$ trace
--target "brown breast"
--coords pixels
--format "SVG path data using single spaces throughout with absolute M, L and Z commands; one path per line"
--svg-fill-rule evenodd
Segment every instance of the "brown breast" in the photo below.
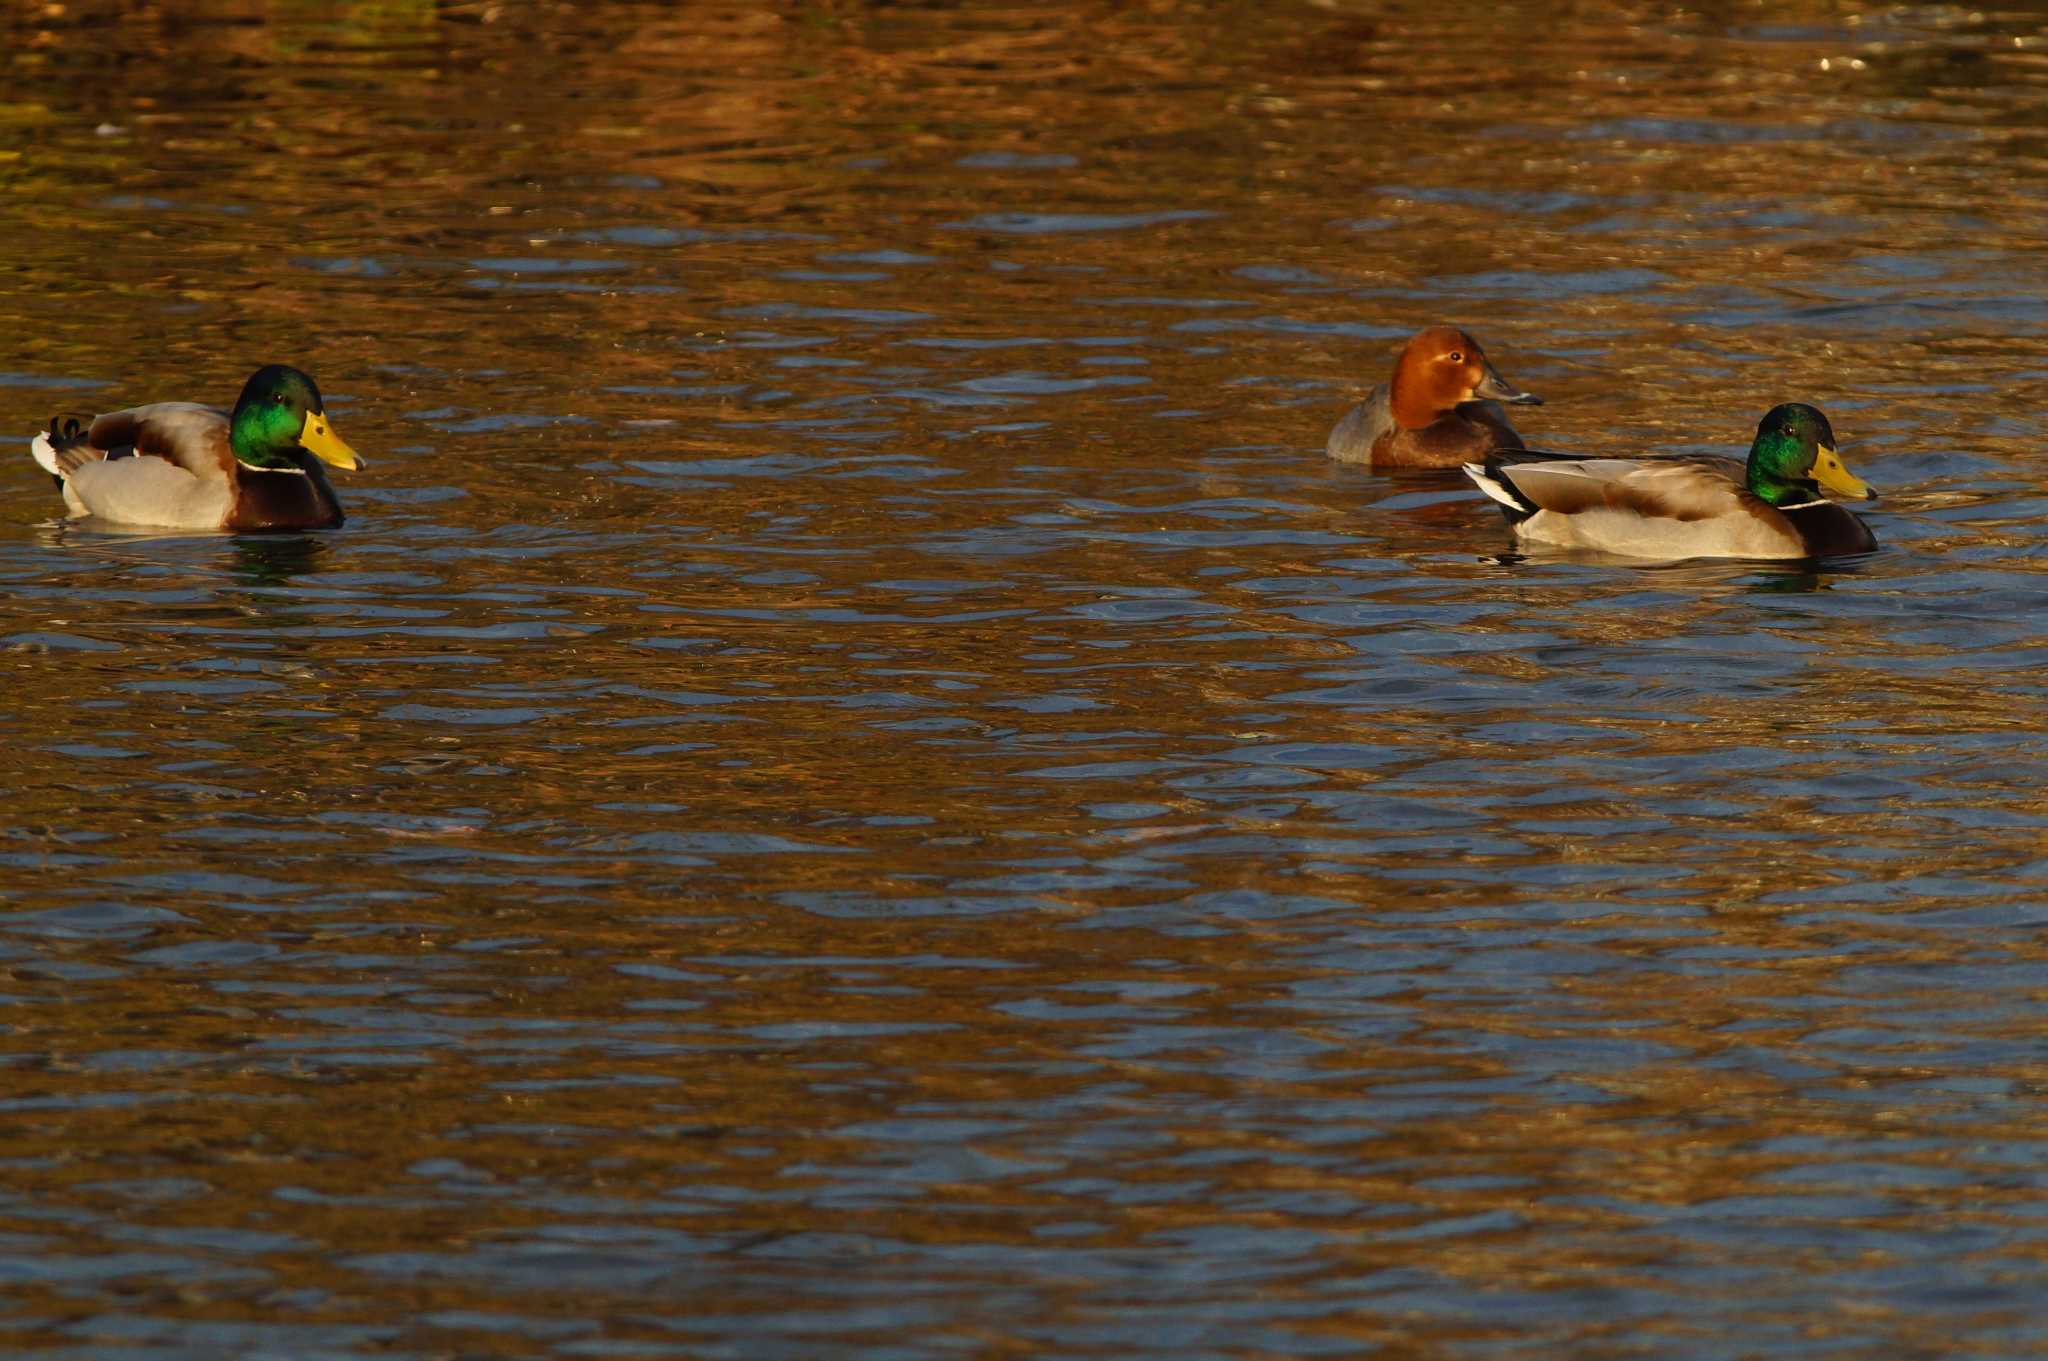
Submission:
M 1851 511 L 1832 502 L 1823 502 L 1778 512 L 1789 522 L 1813 555 L 1818 557 L 1868 552 L 1878 547 L 1874 535 L 1862 519 Z
M 1467 402 L 1422 428 L 1410 429 L 1396 425 L 1373 443 L 1372 466 L 1387 468 L 1456 468 L 1468 462 L 1477 462 L 1495 450 L 1522 448 L 1522 441 L 1497 404 L 1489 402 Z
M 327 528 L 342 524 L 344 516 L 328 481 L 317 463 L 308 458 L 304 473 L 258 471 L 238 464 L 234 467 L 235 493 L 232 509 L 222 528 L 232 531 L 295 530 Z

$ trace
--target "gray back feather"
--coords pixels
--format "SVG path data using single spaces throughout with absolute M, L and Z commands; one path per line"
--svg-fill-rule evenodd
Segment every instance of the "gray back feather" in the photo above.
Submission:
M 1352 408 L 1337 424 L 1328 437 L 1325 450 L 1330 458 L 1343 462 L 1370 464 L 1375 443 L 1396 425 L 1391 412 L 1389 385 L 1381 384 L 1373 389 L 1366 399 Z

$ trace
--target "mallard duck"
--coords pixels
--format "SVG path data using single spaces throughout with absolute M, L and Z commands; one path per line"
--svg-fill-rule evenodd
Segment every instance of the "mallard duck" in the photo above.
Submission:
M 1823 490 L 1859 500 L 1877 495 L 1842 463 L 1828 419 L 1810 404 L 1788 403 L 1774 407 L 1761 420 L 1746 463 L 1714 456 L 1576 459 L 1531 451 L 1502 451 L 1464 468 L 1473 481 L 1501 506 L 1513 533 L 1524 542 L 1662 559 L 1707 558 L 1800 559 L 1874 550 L 1877 540 L 1860 517 L 1823 496 Z
M 319 463 L 352 470 L 365 466 L 359 456 L 331 430 L 314 380 L 291 366 L 269 364 L 250 376 L 231 412 L 195 403 L 154 403 L 84 419 L 61 416 L 31 443 L 35 460 L 56 478 L 70 513 L 120 523 L 182 529 L 242 531 L 318 529 L 339 525 L 345 517 Z
M 1343 462 L 1368 463 L 1377 468 L 1454 468 L 1497 449 L 1521 447 L 1522 441 L 1501 404 L 1542 405 L 1542 398 L 1514 387 L 1500 376 L 1476 340 L 1460 328 L 1439 325 L 1425 329 L 1409 340 L 1400 354 L 1389 383 L 1379 385 L 1340 420 L 1327 439 L 1327 456 Z

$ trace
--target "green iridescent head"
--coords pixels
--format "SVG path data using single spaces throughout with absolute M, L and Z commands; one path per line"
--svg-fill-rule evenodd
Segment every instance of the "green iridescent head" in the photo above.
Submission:
M 1747 461 L 1747 484 L 1750 491 L 1771 505 L 1794 505 L 1819 499 L 1824 489 L 1855 500 L 1875 497 L 1868 485 L 1848 471 L 1836 450 L 1834 433 L 1824 413 L 1805 403 L 1785 403 L 1772 408 L 1761 421 Z
M 337 467 L 354 470 L 363 466 L 362 460 L 332 430 L 326 418 L 320 394 L 311 377 L 286 365 L 267 365 L 254 373 L 244 386 L 231 415 L 230 442 L 237 461 L 253 469 L 300 471 L 297 453 L 310 453 Z

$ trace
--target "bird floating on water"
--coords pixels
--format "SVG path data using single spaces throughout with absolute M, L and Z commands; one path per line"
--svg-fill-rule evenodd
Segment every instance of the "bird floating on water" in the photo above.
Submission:
M 152 403 L 85 419 L 61 416 L 31 442 L 35 459 L 56 478 L 70 513 L 122 524 L 180 529 L 242 531 L 321 529 L 342 524 L 344 515 L 321 465 L 358 470 L 365 462 L 333 431 L 314 380 L 294 367 L 273 364 L 250 376 L 232 410 L 185 402 Z
M 1542 405 L 1542 399 L 1505 381 L 1469 332 L 1442 324 L 1422 330 L 1408 341 L 1397 360 L 1390 382 L 1379 385 L 1341 419 L 1328 438 L 1325 450 L 1332 459 L 1382 468 L 1454 468 L 1497 449 L 1521 447 L 1523 441 L 1509 421 L 1503 404 Z
M 1672 560 L 1696 558 L 1799 559 L 1865 552 L 1876 548 L 1876 539 L 1861 517 L 1826 497 L 1824 491 L 1852 499 L 1873 499 L 1877 494 L 1844 466 L 1827 416 L 1805 403 L 1785 403 L 1771 409 L 1760 422 L 1746 462 L 1711 456 L 1582 459 L 1526 450 L 1497 452 L 1464 468 L 1479 488 L 1500 505 L 1514 535 L 1524 543 L 1598 550 L 1621 555 Z

